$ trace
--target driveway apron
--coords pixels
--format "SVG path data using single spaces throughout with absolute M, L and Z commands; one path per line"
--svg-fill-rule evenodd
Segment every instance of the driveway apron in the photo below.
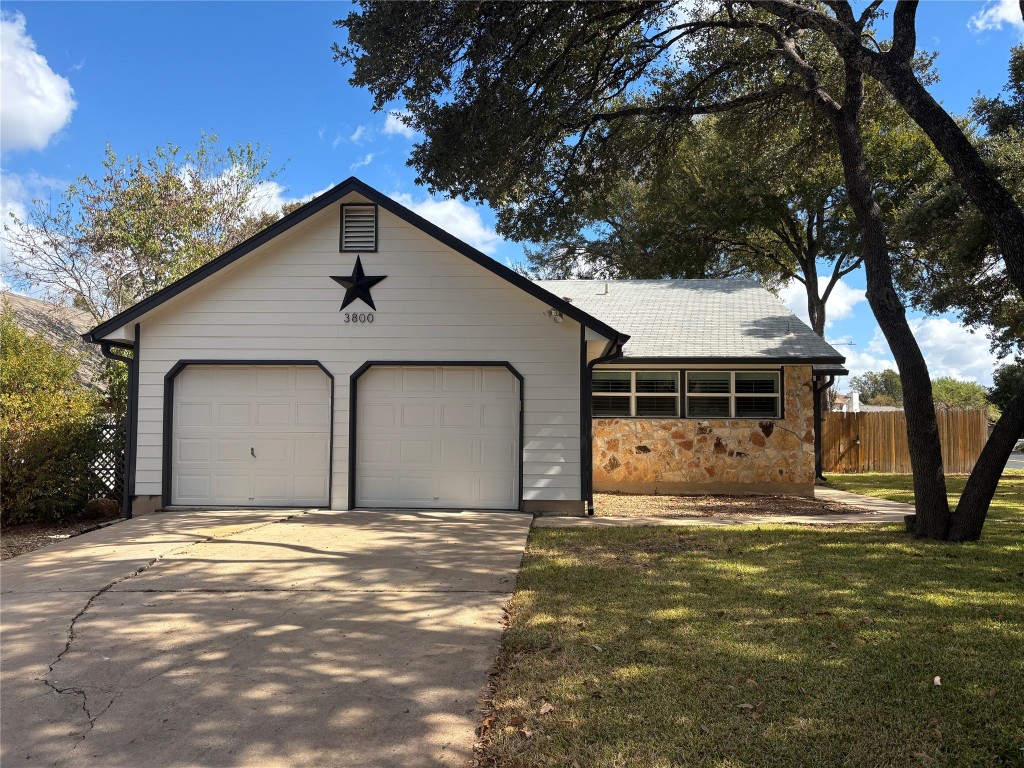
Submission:
M 518 513 L 471 512 L 263 510 L 166 512 L 124 522 L 5 562 L 2 567 L 2 682 L 0 761 L 3 765 L 102 766 L 441 766 L 469 764 L 482 691 L 500 641 L 502 608 L 512 592 L 532 518 Z

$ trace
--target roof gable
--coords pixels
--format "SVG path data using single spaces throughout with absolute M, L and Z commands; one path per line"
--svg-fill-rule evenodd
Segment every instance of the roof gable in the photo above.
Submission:
M 211 276 L 304 221 L 353 193 L 357 194 L 392 214 L 568 317 L 612 340 L 617 339 L 621 341 L 629 337 L 609 325 L 498 262 L 356 178 L 350 178 L 305 204 L 252 237 L 199 268 L 82 335 L 86 341 L 97 342 Z

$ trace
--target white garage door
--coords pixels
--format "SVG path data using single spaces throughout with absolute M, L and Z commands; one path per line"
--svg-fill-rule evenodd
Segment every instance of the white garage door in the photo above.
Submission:
M 506 367 L 404 367 L 376 366 L 364 373 L 357 383 L 356 504 L 362 507 L 415 507 L 489 509 L 519 509 L 519 382 Z
M 174 387 L 172 458 L 172 504 L 185 505 L 273 506 L 328 506 L 328 487 L 330 428 L 330 379 L 316 366 L 254 365 L 188 366 L 176 376 Z

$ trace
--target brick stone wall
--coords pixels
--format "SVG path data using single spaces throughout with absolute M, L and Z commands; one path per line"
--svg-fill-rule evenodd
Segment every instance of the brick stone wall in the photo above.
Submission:
M 814 474 L 814 436 L 812 375 L 810 366 L 785 366 L 784 371 L 785 418 L 769 420 L 725 419 L 679 419 L 611 418 L 595 419 L 593 425 L 594 489 L 599 492 L 619 491 L 633 493 L 687 494 L 720 493 L 732 494 L 781 493 L 813 496 Z

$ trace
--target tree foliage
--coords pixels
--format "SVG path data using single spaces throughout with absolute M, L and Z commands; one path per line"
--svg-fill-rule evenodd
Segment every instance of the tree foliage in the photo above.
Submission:
M 862 403 L 869 405 L 901 406 L 903 402 L 903 389 L 899 373 L 889 368 L 880 372 L 869 372 L 850 378 L 849 387 L 851 391 L 858 392 Z
M 933 394 L 937 407 L 947 410 L 986 410 L 994 421 L 999 415 L 999 410 L 990 403 L 986 388 L 975 382 L 963 381 L 950 377 L 941 377 L 932 381 Z
M 67 188 L 56 203 L 35 199 L 24 221 L 13 215 L 4 225 L 4 238 L 10 258 L 4 274 L 16 287 L 40 289 L 56 302 L 71 304 L 90 313 L 97 323 L 123 310 L 259 231 L 278 216 L 265 210 L 266 185 L 278 173 L 270 169 L 268 155 L 255 144 L 222 147 L 216 135 L 203 135 L 194 149 L 186 151 L 173 144 L 158 147 L 148 154 L 120 158 L 108 144 L 100 176 L 83 175 Z
M 5 307 L 0 312 L 0 470 L 2 474 L 2 520 L 5 525 L 69 516 L 81 511 L 87 501 L 105 490 L 90 468 L 100 449 L 98 412 L 100 403 L 96 394 L 83 386 L 76 377 L 80 360 L 72 351 L 54 346 L 41 337 L 29 334 L 17 324 L 13 313 Z
M 988 391 L 988 398 L 990 402 L 1001 410 L 1007 409 L 1014 397 L 1024 392 L 1024 360 L 1017 360 L 998 366 L 993 375 L 993 385 Z
M 880 40 L 872 25 L 885 14 L 877 0 L 857 11 L 845 0 L 821 4 L 788 0 L 723 0 L 719 2 L 469 3 L 392 4 L 366 1 L 339 23 L 349 32 L 346 46 L 336 46 L 337 59 L 353 65 L 352 84 L 369 88 L 379 110 L 400 99 L 408 110 L 407 122 L 425 135 L 410 159 L 421 180 L 434 189 L 488 203 L 497 210 L 499 231 L 517 240 L 567 238 L 587 225 L 583 212 L 612 197 L 616 186 L 654 153 L 675 145 L 697 116 L 734 111 L 754 121 L 795 101 L 811 106 L 833 132 L 842 164 L 846 194 L 858 224 L 870 305 L 892 351 L 905 387 L 916 394 L 906 409 L 917 513 L 916 534 L 931 538 L 977 539 L 1007 451 L 1006 434 L 1024 420 L 1024 399 L 1005 413 L 968 482 L 955 519 L 949 511 L 928 369 L 895 286 L 888 229 L 866 147 L 863 121 L 871 80 L 881 85 L 928 137 L 995 234 L 1007 276 L 1018 293 L 1024 291 L 1024 213 L 953 118 L 928 92 L 916 48 L 916 1 L 898 0 L 893 12 L 891 40 Z
M 948 167 L 942 167 L 933 179 L 915 189 L 895 212 L 894 230 L 901 254 L 896 263 L 901 287 L 914 305 L 929 313 L 955 312 L 965 324 L 975 328 L 988 327 L 993 350 L 1002 358 L 1020 353 L 1024 334 L 1024 301 L 1007 273 L 993 227 L 970 200 Z M 1012 50 L 1007 98 L 976 98 L 972 110 L 972 121 L 987 131 L 973 137 L 982 156 L 1003 184 L 1020 199 L 1024 199 L 1024 46 Z

